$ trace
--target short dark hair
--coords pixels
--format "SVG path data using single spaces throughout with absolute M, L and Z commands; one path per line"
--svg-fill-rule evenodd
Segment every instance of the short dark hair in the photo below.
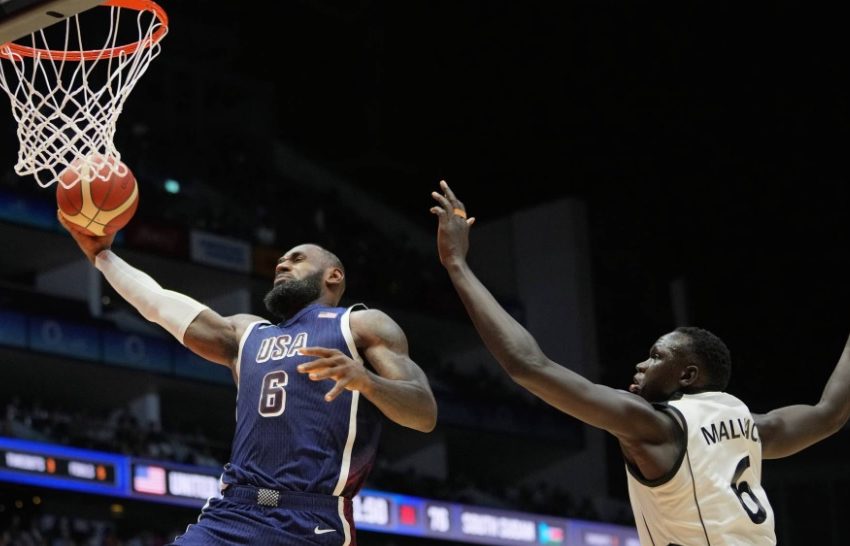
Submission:
M 345 274 L 345 268 L 338 256 L 332 252 L 323 247 L 318 247 L 321 249 L 325 259 L 327 266 L 339 268 Z
M 345 273 L 346 273 L 344 265 L 337 255 L 325 248 L 318 245 L 316 245 L 321 251 L 324 258 L 325 266 L 326 268 L 333 267 L 340 269 L 343 274 L 343 279 L 341 285 L 342 290 L 341 294 L 345 292 L 347 284 Z
M 727 388 L 731 374 L 731 355 L 727 346 L 718 336 L 707 330 L 696 327 L 679 327 L 674 331 L 688 336 L 690 340 L 689 349 L 707 372 L 708 378 L 705 388 L 723 390 Z

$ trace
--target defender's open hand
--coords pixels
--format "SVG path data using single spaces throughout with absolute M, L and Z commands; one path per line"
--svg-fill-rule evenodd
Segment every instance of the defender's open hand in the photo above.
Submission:
M 432 197 L 439 203 L 429 211 L 438 216 L 439 221 L 438 228 L 438 248 L 441 263 L 446 267 L 456 264 L 465 260 L 469 244 L 468 239 L 469 227 L 474 224 L 476 218 L 467 218 L 465 206 L 457 198 L 445 181 L 440 181 L 440 187 L 444 193 L 432 192 Z

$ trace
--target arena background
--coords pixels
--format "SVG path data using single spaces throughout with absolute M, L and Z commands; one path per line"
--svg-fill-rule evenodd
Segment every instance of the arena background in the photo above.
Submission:
M 349 268 L 348 302 L 362 301 L 391 313 L 409 334 L 412 355 L 432 380 L 442 415 L 437 430 L 426 437 L 388 426 L 369 489 L 377 492 L 360 514 L 373 520 L 360 534 L 362 545 L 467 544 L 398 534 L 432 524 L 424 499 L 489 514 L 534 514 L 537 543 L 622 544 L 618 527 L 567 537 L 551 530 L 567 519 L 631 526 L 622 462 L 613 440 L 549 409 L 508 382 L 477 340 L 436 257 L 430 191 L 445 177 L 479 222 L 473 230 L 471 260 L 502 302 L 535 333 L 549 356 L 608 385 L 624 387 L 654 339 L 680 324 L 699 324 L 724 338 L 733 353 L 732 391 L 758 413 L 786 403 L 815 403 L 848 335 L 848 290 L 847 68 L 838 16 L 797 3 L 652 6 L 612 2 L 516 3 L 500 1 L 409 2 L 296 0 L 270 3 L 162 2 L 172 21 L 162 52 L 131 96 L 118 124 L 118 147 L 140 181 L 141 205 L 120 243 L 122 253 L 167 285 L 210 303 L 223 312 L 262 311 L 260 299 L 270 282 L 270 259 L 299 241 L 315 241 L 337 252 Z M 193 361 L 98 282 L 52 218 L 55 194 L 13 174 L 17 145 L 13 119 L 0 122 L 0 398 L 4 411 L 0 450 L 31 453 L 36 443 L 87 448 L 89 452 L 46 451 L 46 459 L 108 453 L 150 461 L 146 471 L 221 467 L 233 427 L 233 389 L 215 369 Z M 0 544 L 157 544 L 197 517 L 199 503 L 178 505 L 59 488 L 48 478 L 20 480 L 8 467 L 0 470 Z M 764 481 L 777 515 L 780 545 L 847 544 L 847 526 L 840 514 L 848 499 L 847 431 L 785 461 L 766 461 Z M 180 193 L 166 192 L 167 180 L 179 181 Z

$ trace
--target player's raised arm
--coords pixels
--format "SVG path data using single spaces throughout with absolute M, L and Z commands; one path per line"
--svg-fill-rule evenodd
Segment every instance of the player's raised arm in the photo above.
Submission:
M 240 337 L 246 325 L 260 318 L 247 315 L 237 315 L 233 317 L 223 317 L 203 304 L 185 295 L 163 288 L 150 276 L 130 265 L 110 250 L 115 235 L 94 236 L 83 233 L 66 222 L 62 215 L 57 214 L 59 221 L 72 236 L 91 263 L 101 272 L 112 287 L 146 319 L 161 326 L 193 352 L 210 361 L 230 367 L 234 365 L 237 357 Z
M 465 208 L 445 182 L 441 182 L 442 194 L 435 191 L 432 195 L 438 204 L 430 210 L 439 217 L 438 244 L 440 258 L 475 327 L 488 349 L 513 380 L 549 404 L 589 424 L 609 431 L 625 443 L 661 444 L 670 440 L 675 431 L 670 419 L 654 409 L 647 401 L 637 395 L 596 384 L 548 359 L 530 333 L 508 314 L 471 270 L 466 260 L 469 243 L 469 229 L 475 218 L 466 218 Z
M 845 425 L 850 417 L 850 339 L 848 339 L 842 354 L 823 391 L 820 401 L 814 405 L 795 405 L 779 408 L 762 415 L 754 415 L 763 446 L 763 457 L 768 458 L 779 458 L 788 456 L 800 451 L 837 432 Z
M 375 371 L 368 370 L 362 362 L 350 358 L 339 351 L 315 347 L 302 349 L 301 354 L 319 357 L 313 361 L 299 366 L 298 371 L 307 374 L 311 380 L 318 381 L 330 379 L 337 382 L 324 398 L 330 402 L 345 389 L 359 391 L 368 399 L 389 419 L 403 426 L 428 433 L 436 426 L 437 406 L 426 376 L 422 370 L 409 356 L 406 336 L 397 323 L 384 313 L 378 310 L 371 309 L 351 313 L 350 323 L 355 345 Z

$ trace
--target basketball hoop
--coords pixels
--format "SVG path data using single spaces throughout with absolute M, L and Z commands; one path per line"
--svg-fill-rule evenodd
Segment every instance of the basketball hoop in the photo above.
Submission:
M 0 86 L 9 96 L 14 117 L 18 124 L 17 134 L 20 145 L 15 171 L 19 176 L 33 174 L 40 186 L 47 187 L 57 182 L 68 189 L 90 173 L 105 180 L 115 175 L 124 176 L 126 169 L 113 142 L 117 120 L 130 93 L 151 62 L 160 52 L 160 42 L 169 29 L 167 15 L 159 5 L 149 0 L 106 0 L 101 6 L 110 8 L 108 30 L 100 48 L 88 48 L 78 14 L 65 19 L 63 40 L 60 24 L 33 32 L 28 39 L 31 45 L 9 42 L 0 45 Z M 122 17 L 128 10 L 134 14 L 133 26 L 137 29 L 138 40 L 124 45 L 118 44 Z M 69 165 L 77 176 L 58 176 Z M 46 31 L 60 27 L 49 41 Z

